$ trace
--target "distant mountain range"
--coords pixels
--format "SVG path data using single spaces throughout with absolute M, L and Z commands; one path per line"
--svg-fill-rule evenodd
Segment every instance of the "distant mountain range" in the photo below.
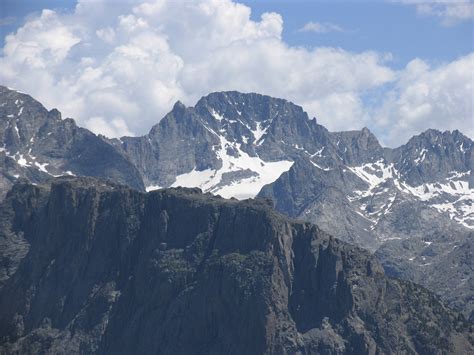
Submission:
M 291 220 L 275 211 L 263 200 L 230 200 L 202 193 L 197 189 L 177 188 L 146 193 L 94 178 L 65 176 L 36 186 L 24 181 L 15 184 L 0 206 L 0 242 L 2 259 L 0 265 L 0 354 L 348 354 L 468 354 L 474 351 L 472 326 L 458 313 L 444 306 L 434 295 L 418 285 L 386 277 L 382 267 L 371 253 L 331 237 L 312 224 Z
M 394 149 L 384 148 L 366 127 L 360 131 L 330 132 L 307 115 L 301 107 L 287 101 L 262 95 L 233 92 L 212 93 L 202 99 L 193 107 L 186 107 L 180 102 L 144 136 L 113 139 L 95 135 L 86 129 L 77 127 L 72 119 L 62 120 L 58 110 L 48 111 L 30 96 L 0 86 L 0 192 L 3 197 L 15 181 L 24 178 L 33 183 L 41 183 L 60 175 L 105 177 L 142 191 L 175 186 L 198 187 L 205 192 L 241 199 L 251 197 L 270 198 L 277 210 L 291 217 L 315 223 L 323 230 L 341 239 L 375 252 L 390 275 L 421 283 L 474 319 L 474 289 L 472 255 L 474 220 L 474 181 L 472 140 L 458 131 L 444 132 L 429 130 L 410 139 L 406 144 Z

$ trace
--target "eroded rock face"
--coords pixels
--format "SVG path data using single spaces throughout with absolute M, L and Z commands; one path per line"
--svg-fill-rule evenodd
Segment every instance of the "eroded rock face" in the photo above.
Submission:
M 472 330 L 462 317 L 445 307 L 429 292 L 415 285 L 387 278 L 382 268 L 370 253 L 330 237 L 313 225 L 293 221 L 271 210 L 266 201 L 252 200 L 245 201 L 227 200 L 201 193 L 198 189 L 166 189 L 146 194 L 121 186 L 90 178 L 59 178 L 49 186 L 35 186 L 24 183 L 16 184 L 0 207 L 1 234 L 0 347 L 3 353 L 67 353 L 250 354 L 329 353 L 342 354 L 365 353 L 467 353 L 472 350 Z M 12 252 L 19 244 L 23 248 L 21 253 Z

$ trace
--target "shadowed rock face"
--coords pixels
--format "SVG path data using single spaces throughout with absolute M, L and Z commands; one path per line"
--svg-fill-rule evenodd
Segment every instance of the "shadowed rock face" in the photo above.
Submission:
M 72 118 L 62 119 L 59 111 L 55 109 L 49 111 L 38 102 L 28 95 L 0 86 L 0 198 L 3 198 L 10 187 L 19 178 L 25 178 L 32 182 L 43 182 L 55 176 L 66 175 L 92 176 L 112 179 L 138 189 L 144 188 L 141 178 L 137 169 L 123 154 L 119 152 L 103 137 L 97 136 L 86 129 L 78 127 Z
M 0 299 L 0 348 L 2 353 L 40 353 L 247 354 L 332 353 L 337 354 L 414 353 L 427 354 L 472 352 L 472 331 L 461 316 L 445 307 L 427 291 L 415 285 L 387 278 L 378 262 L 368 252 L 334 239 L 310 224 L 295 222 L 272 211 L 265 201 L 247 201 L 225 200 L 202 193 L 196 189 L 168 189 L 145 194 L 125 187 L 90 178 L 58 178 L 49 186 L 35 186 L 24 183 L 16 184 L 0 207 L 1 278 Z

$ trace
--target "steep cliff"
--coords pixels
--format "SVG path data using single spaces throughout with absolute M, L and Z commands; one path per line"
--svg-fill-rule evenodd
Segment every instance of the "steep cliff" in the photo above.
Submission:
M 472 351 L 472 327 L 458 314 L 445 307 L 430 293 L 417 285 L 387 278 L 377 260 L 368 252 L 335 239 L 310 224 L 293 221 L 273 211 L 264 200 L 226 200 L 192 189 L 177 188 L 144 193 L 119 185 L 91 178 L 61 177 L 50 185 L 36 186 L 20 182 L 13 187 L 0 207 L 1 278 L 0 291 L 0 348 L 2 353 L 42 353 L 243 354 L 331 353 L 335 354 L 416 353 L 424 354 L 465 353 Z

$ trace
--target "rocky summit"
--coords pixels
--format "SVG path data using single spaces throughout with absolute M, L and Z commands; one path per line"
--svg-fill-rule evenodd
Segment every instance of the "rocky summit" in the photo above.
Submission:
M 28 95 L 0 86 L 0 194 L 2 198 L 14 182 L 18 179 L 25 178 L 33 182 L 42 182 L 57 176 L 68 175 L 79 175 L 103 177 L 112 179 L 118 182 L 125 183 L 135 188 L 143 188 L 143 184 L 137 169 L 102 137 L 96 135 L 86 129 L 78 127 L 72 118 L 62 119 L 60 112 L 54 109 L 50 111 L 46 110 L 41 104 Z
M 311 353 L 356 354 L 465 354 L 474 352 L 472 326 L 461 315 L 447 308 L 427 290 L 414 284 L 389 278 L 375 257 L 369 252 L 336 239 L 311 224 L 292 220 L 274 211 L 265 200 L 228 200 L 203 193 L 198 189 L 174 188 L 145 193 L 106 181 L 93 178 L 60 177 L 49 183 L 33 185 L 23 180 L 15 184 L 0 206 L 1 279 L 0 288 L 0 352 L 4 354 L 136 353 L 149 354 L 307 354 Z
M 472 257 L 472 232 L 474 228 L 474 157 L 472 140 L 458 131 L 429 130 L 411 138 L 406 144 L 394 149 L 383 147 L 372 132 L 366 128 L 357 131 L 331 132 L 307 115 L 303 108 L 286 100 L 253 93 L 241 93 L 233 91 L 212 93 L 202 98 L 191 108 L 178 101 L 164 118 L 157 117 L 157 123 L 145 136 L 111 139 L 96 135 L 76 125 L 71 118 L 62 119 L 57 109 L 49 111 L 28 95 L 1 86 L 0 98 L 0 197 L 4 196 L 13 183 L 23 178 L 34 183 L 42 183 L 61 175 L 104 177 L 142 191 L 171 187 L 197 187 L 212 194 L 243 199 L 257 196 L 272 200 L 274 208 L 290 217 L 317 224 L 319 228 L 343 240 L 360 246 L 376 254 L 390 275 L 421 283 L 474 321 L 474 287 Z

